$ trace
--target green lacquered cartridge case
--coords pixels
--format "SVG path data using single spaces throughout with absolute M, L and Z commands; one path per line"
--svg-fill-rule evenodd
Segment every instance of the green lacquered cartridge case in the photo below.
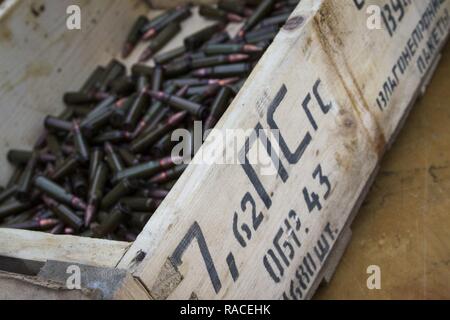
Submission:
M 119 155 L 116 151 L 112 144 L 107 142 L 104 147 L 105 150 L 107 155 L 107 161 L 109 166 L 113 173 L 116 173 L 123 170 L 124 169 L 124 165 L 122 160 Z
M 249 73 L 252 69 L 252 65 L 248 63 L 238 63 L 236 64 L 224 65 L 208 68 L 204 68 L 195 70 L 192 74 L 199 77 L 213 77 L 222 78 L 238 76 L 243 76 Z
M 179 47 L 164 53 L 162 53 L 154 57 L 155 63 L 160 64 L 160 65 L 165 64 L 181 56 L 186 53 L 186 49 L 183 45 Z
M 66 177 L 75 171 L 79 166 L 81 161 L 80 162 L 80 157 L 77 153 L 67 158 L 55 168 L 53 172 L 49 176 L 53 179 L 51 180 L 57 181 L 61 179 Z
M 263 48 L 260 48 L 254 45 L 246 44 L 208 44 L 202 49 L 205 54 L 210 55 L 232 54 L 241 53 L 250 53 L 261 52 Z
M 52 199 L 47 197 L 43 200 L 53 213 L 66 225 L 72 228 L 76 231 L 80 230 L 83 226 L 83 221 L 78 215 L 65 205 L 58 203 Z
M 199 9 L 199 13 L 200 15 L 210 19 L 218 20 L 223 21 L 238 22 L 242 22 L 243 20 L 244 19 L 240 16 L 234 13 L 225 11 L 220 9 L 221 8 L 216 8 L 210 5 L 200 5 Z
M 149 22 L 147 17 L 143 16 L 139 16 L 138 18 L 132 27 L 127 37 L 127 39 L 122 50 L 122 57 L 125 58 L 129 56 L 141 38 L 143 34 L 142 35 L 142 30 L 145 26 Z
M 28 162 L 22 174 L 18 184 L 17 195 L 18 199 L 21 200 L 25 200 L 29 198 L 30 196 L 30 191 L 32 184 L 32 180 L 34 176 L 38 160 L 38 156 L 37 151 L 33 152 L 31 157 Z
M 0 220 L 1 220 L 9 216 L 15 215 L 25 211 L 31 208 L 31 204 L 27 202 L 28 203 L 24 203 L 19 201 L 14 200 L 14 201 L 8 203 L 1 206 L 0 207 Z
M 160 201 L 152 199 L 147 198 L 127 197 L 128 198 L 121 198 L 120 202 L 130 208 L 130 210 L 134 211 L 147 212 L 153 212 L 158 206 L 160 202 Z
M 86 205 L 82 200 L 66 191 L 64 188 L 43 176 L 39 176 L 34 179 L 34 185 L 40 190 L 52 198 L 56 200 L 71 206 L 76 209 L 84 210 L 86 209 Z
M 73 128 L 74 142 L 76 149 L 81 161 L 85 162 L 89 161 L 89 156 L 90 156 L 89 152 L 89 148 L 85 139 L 81 131 L 78 121 L 74 120 L 73 123 Z
M 135 166 L 124 170 L 115 175 L 113 181 L 118 182 L 124 179 L 147 178 L 152 176 L 159 172 L 160 172 L 173 166 L 174 165 L 174 161 L 171 157 L 167 157 L 156 161 L 152 161 Z
M 44 121 L 44 127 L 49 130 L 52 131 L 61 132 L 59 131 L 66 132 L 70 132 L 72 129 L 72 124 L 71 122 L 62 120 L 51 116 L 47 116 Z
M 134 180 L 124 179 L 117 184 L 113 189 L 104 196 L 101 202 L 101 209 L 105 211 L 120 201 L 120 199 L 130 194 L 139 188 L 139 184 Z
M 182 164 L 175 167 L 169 170 L 160 173 L 149 179 L 149 183 L 163 183 L 177 179 L 178 179 L 188 166 L 186 164 Z
M 220 23 L 215 24 L 202 29 L 187 37 L 184 41 L 185 46 L 187 49 L 192 51 L 197 49 L 203 45 L 206 42 L 216 33 L 220 31 L 224 28 L 224 24 Z
M 219 93 L 214 101 L 212 106 L 211 111 L 206 120 L 204 130 L 206 131 L 213 128 L 223 114 L 226 110 L 228 106 L 232 91 L 229 87 L 222 87 Z
M 270 13 L 276 1 L 274 0 L 263 0 L 258 6 L 253 13 L 247 20 L 242 28 L 240 35 L 243 36 L 244 34 L 255 26 Z
M 154 130 L 147 133 L 138 138 L 133 141 L 130 147 L 130 151 L 135 153 L 139 153 L 143 151 L 150 146 L 155 143 L 163 136 L 175 128 L 178 124 L 182 122 L 186 116 L 187 112 L 180 112 L 170 117 L 164 124 L 163 124 Z
M 149 94 L 154 98 L 161 101 L 178 110 L 186 111 L 195 116 L 199 118 L 203 118 L 205 116 L 206 108 L 202 105 L 179 97 L 175 95 L 171 95 L 164 92 L 153 92 L 153 91 Z
M 146 61 L 154 55 L 161 49 L 181 31 L 181 26 L 177 23 L 171 23 L 166 27 L 151 41 L 149 45 L 142 54 L 139 59 L 140 62 Z
M 120 224 L 121 224 L 125 217 L 125 215 L 130 213 L 128 208 L 120 204 L 115 206 L 109 215 L 107 215 L 105 219 L 98 227 L 93 230 L 94 237 L 101 238 L 115 231 Z
M 89 181 L 93 181 L 98 164 L 102 161 L 103 161 L 104 155 L 102 148 L 98 147 L 94 147 L 91 151 L 90 161 L 89 166 Z

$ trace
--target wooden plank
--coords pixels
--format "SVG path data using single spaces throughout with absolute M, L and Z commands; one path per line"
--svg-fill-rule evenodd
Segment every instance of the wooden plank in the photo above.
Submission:
M 129 247 L 130 243 L 69 236 L 52 235 L 39 232 L 33 232 L 24 230 L 0 229 L 0 256 L 44 262 L 48 260 L 56 260 L 66 262 L 72 262 L 94 266 L 114 268 L 118 263 Z
M 54 281 L 61 283 L 66 283 L 73 274 L 67 272 L 69 267 L 73 268 L 77 266 L 80 277 L 80 286 L 84 288 L 97 289 L 101 292 L 101 298 L 107 300 L 115 299 L 120 300 L 147 300 L 151 298 L 146 290 L 128 271 L 115 268 L 105 268 L 79 264 L 80 263 L 70 263 L 58 261 L 48 261 L 41 269 L 38 275 L 39 279 Z
M 27 260 L 23 259 L 16 258 L 10 257 L 0 256 L 0 270 L 7 272 L 15 273 L 23 275 L 29 275 L 33 276 L 39 273 L 40 270 L 44 264 L 44 262 L 40 261 Z
M 352 1 L 308 0 L 302 1 L 283 30 L 257 66 L 231 107 L 217 126 L 221 129 L 253 129 L 259 122 L 263 128 L 269 128 L 270 112 L 277 98 L 283 97 L 273 117 L 287 146 L 282 151 L 281 160 L 286 172 L 276 176 L 256 176 L 262 185 L 255 187 L 241 165 L 191 165 L 118 266 L 133 268 L 134 272 L 156 298 L 188 298 L 194 294 L 201 299 L 274 298 L 300 299 L 311 296 L 315 280 L 323 271 L 323 267 L 360 196 L 385 150 L 387 143 L 397 130 L 429 67 L 428 62 L 423 68 L 417 64 L 431 38 L 443 42 L 448 32 L 449 1 L 414 2 L 406 8 L 401 19 L 397 16 L 397 31 L 391 36 L 385 27 L 380 30 L 368 30 L 366 24 L 367 16 L 364 9 L 370 4 L 385 5 L 385 0 L 367 1 L 360 11 Z M 433 4 L 439 4 L 434 15 L 424 16 L 431 23 L 424 29 L 408 65 L 399 76 L 396 88 L 386 88 L 388 94 L 382 93 L 384 84 L 405 49 L 414 30 L 425 12 L 431 12 Z M 224 147 L 214 143 L 211 135 L 195 160 L 199 160 L 202 151 L 222 155 Z M 288 153 L 294 151 L 309 133 L 310 139 L 300 159 Z M 384 94 L 387 103 L 378 108 L 377 98 Z M 140 264 L 136 257 L 138 252 L 146 252 L 146 257 Z M 439 43 L 428 54 L 431 61 L 438 51 Z M 309 203 L 314 195 L 320 201 Z M 237 221 L 233 233 L 233 220 Z
M 374 129 L 369 131 L 373 140 L 386 143 L 396 130 L 405 110 L 416 97 L 415 93 L 433 62 L 443 44 L 448 32 L 448 17 L 445 11 L 449 6 L 449 1 L 413 1 L 403 9 L 403 14 L 399 11 L 394 12 L 392 6 L 388 4 L 389 9 L 383 9 L 383 14 L 387 15 L 390 9 L 392 16 L 387 18 L 393 20 L 388 23 L 390 31 L 383 25 L 383 30 L 370 30 L 362 27 L 360 32 L 355 32 L 355 25 L 364 26 L 367 21 L 366 9 L 371 5 L 385 6 L 385 0 L 371 0 L 362 2 L 364 6 L 350 19 L 342 19 L 344 13 L 353 7 L 353 3 L 348 2 L 342 5 L 329 1 L 322 6 L 321 15 L 315 19 L 319 33 L 331 35 L 324 40 L 323 47 L 332 59 L 336 69 L 349 91 L 349 95 L 363 105 L 367 112 L 371 114 L 373 121 L 368 126 Z M 434 35 L 438 41 L 431 41 L 432 52 L 428 47 L 429 39 L 433 40 Z M 424 24 L 430 24 L 426 29 L 422 30 Z M 370 52 L 370 60 L 366 57 Z
M 0 300 L 69 300 L 88 300 L 99 299 L 99 292 L 96 290 L 85 289 L 75 290 L 70 290 L 57 282 L 41 280 L 35 277 L 19 275 L 0 271 L 0 296 Z
M 125 277 L 122 281 L 119 288 L 115 290 L 114 294 L 112 298 L 114 300 L 151 300 L 152 298 L 148 292 L 142 284 L 129 273 L 127 273 Z

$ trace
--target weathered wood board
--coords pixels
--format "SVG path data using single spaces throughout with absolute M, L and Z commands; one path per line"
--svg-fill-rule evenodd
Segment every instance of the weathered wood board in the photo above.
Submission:
M 126 270 L 122 270 L 114 268 L 100 268 L 87 265 L 57 261 L 48 261 L 41 269 L 37 277 L 39 279 L 66 284 L 68 277 L 67 269 L 77 267 L 81 276 L 80 281 L 80 288 L 94 288 L 99 290 L 101 294 L 101 299 L 108 300 L 149 300 L 150 298 L 144 287 Z
M 450 98 L 450 41 L 442 49 L 442 57 L 424 96 L 417 100 L 392 149 L 387 152 L 380 165 L 380 171 L 352 226 L 352 239 L 329 285 L 321 286 L 313 299 L 363 299 L 374 300 L 378 299 L 437 300 L 450 298 L 450 281 L 448 261 L 450 260 L 450 239 L 448 232 L 450 225 L 450 116 L 449 102 Z M 368 277 L 367 268 L 372 264 L 380 267 L 382 274 L 381 290 L 371 290 L 365 285 Z
M 125 242 L 111 241 L 100 239 L 94 239 L 71 236 L 59 236 L 24 230 L 0 229 L 0 256 L 34 261 L 45 262 L 48 260 L 56 260 L 64 262 L 68 262 L 84 264 L 92 266 L 110 268 L 115 268 L 131 244 Z
M 124 258 L 119 266 L 134 268 L 134 273 L 146 286 L 154 298 L 217 298 L 297 299 L 310 297 L 312 286 L 355 206 L 385 149 L 418 91 L 428 69 L 448 34 L 450 1 L 410 1 L 402 10 L 393 8 L 390 1 L 308 1 L 302 1 L 261 61 L 231 107 L 218 125 L 220 129 L 280 128 L 282 169 L 277 176 L 262 176 L 248 166 L 234 165 L 191 165 Z M 381 5 L 385 16 L 391 13 L 381 30 L 370 30 L 365 26 L 368 16 L 365 10 L 369 4 Z M 214 152 L 219 156 L 223 150 L 210 137 L 200 152 Z M 140 264 L 133 260 L 138 251 L 146 251 L 147 257 Z M 421 36 L 413 34 L 417 27 Z
M 0 300 L 93 300 L 101 298 L 101 292 L 98 290 L 85 289 L 75 290 L 70 290 L 64 286 L 57 282 L 39 279 L 35 277 L 19 275 L 0 271 L 0 296 Z

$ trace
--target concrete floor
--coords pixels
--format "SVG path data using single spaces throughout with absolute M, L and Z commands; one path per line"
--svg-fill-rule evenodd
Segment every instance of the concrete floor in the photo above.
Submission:
M 382 163 L 379 175 L 352 227 L 353 233 L 352 240 L 343 257 L 330 284 L 317 292 L 316 299 L 450 299 L 450 44 L 443 50 L 443 57 L 425 96 L 418 101 L 392 149 L 387 153 Z M 366 285 L 369 275 L 366 271 L 369 265 L 378 265 L 381 269 L 381 290 L 369 290 Z

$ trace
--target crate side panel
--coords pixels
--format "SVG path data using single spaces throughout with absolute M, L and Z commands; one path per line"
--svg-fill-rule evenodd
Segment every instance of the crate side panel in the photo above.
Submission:
M 320 32 L 332 35 L 326 39 L 324 46 L 333 57 L 337 70 L 353 95 L 376 120 L 372 125 L 378 130 L 370 130 L 378 133 L 378 139 L 388 141 L 395 132 L 414 96 L 411 93 L 416 91 L 432 66 L 435 59 L 446 40 L 450 29 L 450 0 L 402 1 L 397 2 L 382 0 L 361 1 L 362 5 L 359 9 L 352 1 L 326 1 L 319 15 L 315 19 L 317 28 Z M 380 8 L 379 29 L 373 24 L 377 17 L 373 8 Z M 352 19 L 345 18 L 351 13 Z
M 24 230 L 0 229 L 0 256 L 34 261 L 45 262 L 48 260 L 55 260 L 65 262 L 71 262 L 100 267 L 105 267 L 112 268 L 116 267 L 121 258 L 126 252 L 130 245 L 129 243 L 97 239 L 85 238 L 70 236 L 60 236 Z
M 150 248 L 148 256 L 137 269 L 136 274 L 146 285 L 153 296 L 154 292 L 162 293 L 155 298 L 187 298 L 191 297 L 224 299 L 255 298 L 279 299 L 285 294 L 293 298 L 305 298 L 314 278 L 321 269 L 365 185 L 375 168 L 379 158 L 377 141 L 371 139 L 370 128 L 366 124 L 374 121 L 371 114 L 364 111 L 364 106 L 352 99 L 335 70 L 334 64 L 325 51 L 313 18 L 322 1 L 304 1 L 297 9 L 284 29 L 255 69 L 231 107 L 217 126 L 221 129 L 237 129 L 253 131 L 260 125 L 263 129 L 278 127 L 280 135 L 280 171 L 274 175 L 257 172 L 257 182 L 249 176 L 241 165 L 192 165 L 146 228 L 129 253 L 131 259 L 134 249 L 145 251 Z M 220 156 L 226 148 L 209 137 L 194 161 L 204 153 Z M 296 279 L 296 274 L 306 259 L 310 259 L 311 274 L 303 288 Z M 160 290 L 159 284 L 167 286 L 165 279 L 176 278 L 177 273 L 181 275 L 168 292 Z M 162 225 L 164 233 L 154 247 L 155 230 Z M 167 261 L 172 264 L 172 271 L 167 266 Z M 228 151 L 232 145 L 226 145 Z

